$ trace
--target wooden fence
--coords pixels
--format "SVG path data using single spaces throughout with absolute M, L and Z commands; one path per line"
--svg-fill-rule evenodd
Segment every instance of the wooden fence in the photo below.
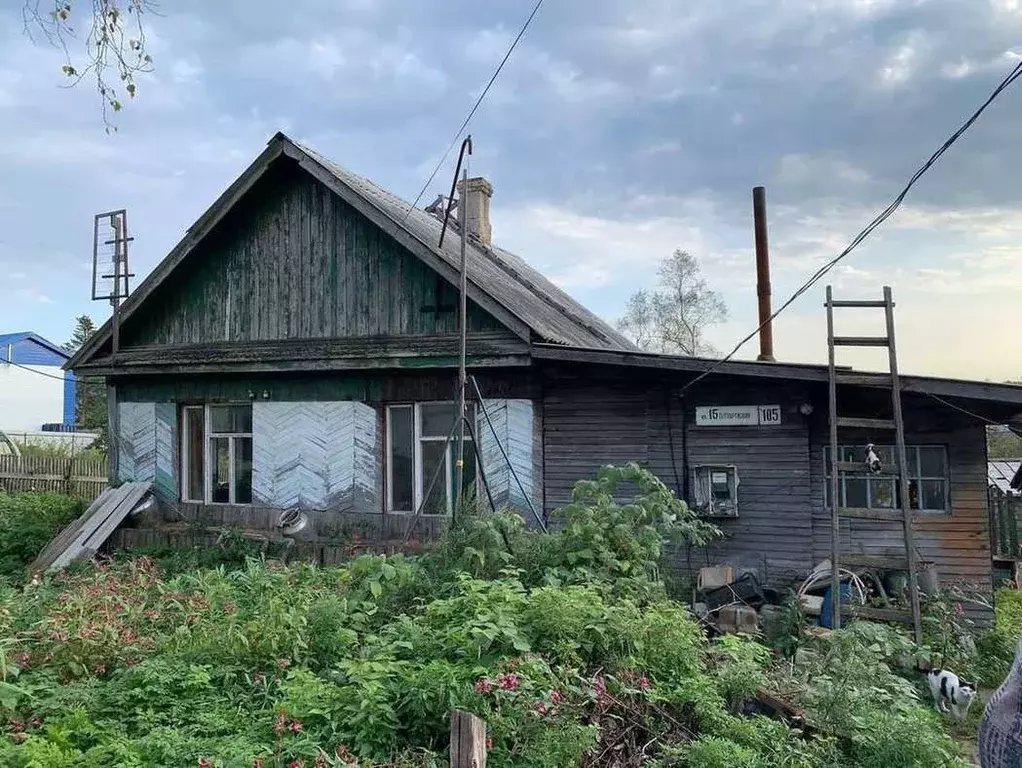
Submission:
M 5 455 L 0 457 L 0 491 L 13 492 L 40 491 L 62 493 L 79 497 L 90 502 L 96 498 L 107 485 L 107 461 L 103 459 L 91 459 L 71 457 L 18 457 Z

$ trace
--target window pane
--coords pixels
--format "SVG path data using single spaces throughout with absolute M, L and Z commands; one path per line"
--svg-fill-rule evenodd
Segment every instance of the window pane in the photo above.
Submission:
M 921 473 L 921 477 L 938 478 L 946 478 L 946 469 L 945 452 L 943 448 L 939 447 L 923 447 L 919 449 Z
M 838 454 L 839 456 L 839 461 L 848 462 L 864 461 L 864 453 L 859 449 L 849 446 L 839 446 Z
M 845 497 L 844 506 L 849 507 L 867 507 L 867 481 L 863 478 L 853 478 L 849 477 L 844 480 L 845 492 Z
M 448 481 L 445 473 L 446 451 L 444 442 L 422 442 L 422 491 L 424 495 L 437 469 L 439 466 L 439 474 L 430 495 L 423 508 L 424 514 L 446 514 L 448 509 L 447 504 L 447 495 Z
M 894 468 L 898 465 L 894 446 L 879 445 L 875 445 L 874 450 L 881 462 L 883 467 L 890 468 Z M 866 453 L 863 447 L 861 451 L 861 460 L 865 462 Z
M 428 437 L 447 438 L 455 421 L 457 408 L 455 403 L 438 403 L 420 405 L 421 429 L 421 437 Z
M 229 489 L 230 475 L 229 438 L 213 437 L 210 441 L 210 451 L 212 459 L 211 474 L 211 500 L 215 503 L 226 503 L 230 502 Z
M 235 464 L 234 471 L 235 493 L 234 502 L 240 504 L 250 504 L 252 500 L 252 438 L 232 438 L 234 442 L 234 454 Z
M 185 493 L 187 500 L 198 501 L 204 501 L 204 414 L 202 408 L 186 408 L 184 412 L 185 430 L 185 438 L 184 457 L 187 464 L 186 472 L 187 482 Z
M 886 479 L 872 478 L 869 480 L 870 490 L 870 508 L 893 508 L 895 500 L 895 493 L 894 489 L 895 483 L 893 479 Z
M 239 433 L 250 434 L 252 430 L 252 405 L 232 405 L 230 406 L 210 406 L 211 428 L 211 433 Z
M 915 479 L 909 479 L 909 505 L 911 509 L 916 510 L 920 509 L 919 486 L 919 481 Z M 899 505 L 900 507 L 900 484 L 897 489 Z
M 945 481 L 941 480 L 926 480 L 921 481 L 922 491 L 922 509 L 929 510 L 938 510 L 942 511 L 946 510 L 946 490 Z
M 414 485 L 413 418 L 413 411 L 410 406 L 391 408 L 389 412 L 391 485 L 391 511 L 414 512 L 413 489 Z

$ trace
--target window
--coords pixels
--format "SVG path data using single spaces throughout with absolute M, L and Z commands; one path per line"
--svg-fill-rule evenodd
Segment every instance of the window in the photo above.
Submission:
M 252 405 L 204 405 L 182 407 L 181 492 L 183 501 L 230 504 L 251 504 L 252 498 Z
M 948 499 L 949 481 L 947 454 L 945 446 L 906 446 L 910 508 L 918 512 L 945 513 L 949 507 Z M 865 470 L 864 446 L 839 446 L 839 460 L 863 464 L 863 472 L 839 472 L 839 499 L 841 507 L 879 509 L 900 509 L 901 502 L 899 478 L 895 475 L 874 475 Z M 895 445 L 875 445 L 874 449 L 885 468 L 897 468 Z M 827 456 L 825 502 L 830 507 L 830 483 L 831 465 L 828 448 L 825 452 Z
M 697 466 L 693 468 L 695 496 L 695 507 L 698 512 L 707 516 L 717 516 L 738 517 L 738 483 L 737 466 Z
M 457 420 L 457 403 L 437 402 L 390 406 L 387 411 L 388 429 L 388 512 L 413 513 L 422 505 L 424 514 L 451 514 L 452 499 L 457 495 L 456 440 L 444 445 Z M 466 430 L 462 493 L 470 489 L 476 481 L 477 466 L 470 436 Z M 439 474 L 428 499 L 423 505 L 423 499 L 437 470 Z M 468 420 L 474 425 L 474 406 L 470 402 L 466 407 Z

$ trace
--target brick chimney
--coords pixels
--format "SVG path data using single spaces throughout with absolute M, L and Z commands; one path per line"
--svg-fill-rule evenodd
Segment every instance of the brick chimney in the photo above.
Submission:
M 490 220 L 490 202 L 493 192 L 493 185 L 483 177 L 474 177 L 457 183 L 460 196 L 458 208 L 459 225 L 464 223 L 470 236 L 474 236 L 485 245 L 491 245 L 492 230 Z

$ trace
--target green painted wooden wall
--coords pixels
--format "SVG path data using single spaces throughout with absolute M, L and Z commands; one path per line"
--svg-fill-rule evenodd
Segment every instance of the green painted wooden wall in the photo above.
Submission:
M 260 401 L 265 391 L 273 401 L 303 402 L 350 400 L 369 403 L 450 400 L 456 396 L 457 370 L 444 372 L 414 373 L 379 372 L 364 375 L 352 374 L 310 374 L 306 373 L 254 376 L 191 375 L 135 377 L 116 380 L 118 402 L 248 402 L 250 392 Z M 477 374 L 478 383 L 485 397 L 532 398 L 539 396 L 538 382 L 531 371 L 516 369 L 495 369 Z
M 145 309 L 126 323 L 121 335 L 123 345 L 350 337 L 382 335 L 457 334 L 457 290 L 316 180 L 286 164 L 268 173 L 251 192 L 247 201 L 229 215 L 178 271 L 147 301 Z M 503 330 L 503 326 L 473 303 L 469 306 L 469 332 Z M 433 311 L 439 295 L 442 312 Z

